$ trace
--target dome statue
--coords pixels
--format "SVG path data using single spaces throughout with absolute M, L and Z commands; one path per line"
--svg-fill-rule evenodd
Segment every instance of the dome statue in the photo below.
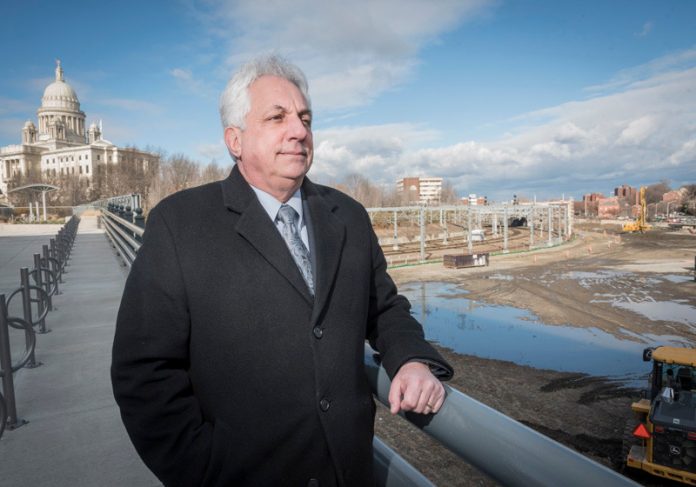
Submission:
M 41 105 L 37 112 L 39 120 L 38 131 L 38 140 L 44 142 L 51 140 L 56 140 L 58 134 L 55 130 L 55 126 L 58 121 L 65 128 L 59 132 L 63 135 L 59 140 L 69 144 L 82 144 L 86 143 L 85 124 L 85 114 L 80 109 L 80 103 L 74 89 L 64 80 L 63 71 L 60 60 L 56 60 L 55 80 L 45 88 Z
M 70 85 L 64 81 L 63 70 L 59 60 L 56 60 L 55 81 L 48 85 L 45 90 L 42 99 L 42 108 L 55 108 L 72 110 L 76 111 L 80 111 L 80 104 L 76 93 Z

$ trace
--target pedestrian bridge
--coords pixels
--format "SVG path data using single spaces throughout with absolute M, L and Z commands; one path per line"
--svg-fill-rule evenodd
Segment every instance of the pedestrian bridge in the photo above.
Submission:
M 129 226 L 116 216 L 109 216 L 111 222 L 98 223 L 97 211 L 87 211 L 82 215 L 69 251 L 48 249 L 48 241 L 61 228 L 56 225 L 0 225 L 0 338 L 5 335 L 13 366 L 9 364 L 0 339 L 0 367 L 3 383 L 0 417 L 8 417 L 0 431 L 0 485 L 61 486 L 153 486 L 161 485 L 139 459 L 127 436 L 112 394 L 109 371 L 115 320 L 128 269 L 112 245 L 123 239 L 105 236 L 105 229 L 120 225 L 122 237 L 129 232 L 137 247 L 138 228 Z M 631 481 L 448 387 L 448 397 L 441 411 L 435 416 L 405 415 L 407 419 L 502 485 L 636 485 Z M 433 485 L 376 438 L 375 459 L 380 485 L 397 486 Z M 384 371 L 375 360 L 372 350 L 366 346 L 365 367 L 377 398 L 386 402 L 389 381 Z M 31 296 L 29 316 L 21 298 L 24 294 Z M 21 319 L 11 317 L 24 317 L 33 333 L 22 328 Z M 36 340 L 32 356 L 25 350 L 31 340 Z M 41 307 L 50 308 L 40 324 Z M 8 309 L 2 304 L 14 293 Z

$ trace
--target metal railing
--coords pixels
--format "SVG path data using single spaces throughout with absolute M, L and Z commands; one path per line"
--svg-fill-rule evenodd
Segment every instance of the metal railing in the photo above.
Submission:
M 595 485 L 604 487 L 621 486 L 637 486 L 635 482 L 514 420 L 445 384 L 447 397 L 439 412 L 433 415 L 406 413 L 401 415 L 467 462 L 503 485 L 516 487 L 539 486 L 562 486 L 566 487 Z M 365 345 L 365 369 L 371 386 L 377 398 L 385 405 L 389 406 L 388 395 L 391 382 L 379 361 L 378 355 L 369 345 Z
M 435 415 L 401 414 L 404 418 L 430 435 L 464 460 L 503 485 L 525 487 L 531 485 L 546 486 L 583 486 L 587 485 L 618 486 L 636 486 L 633 481 L 512 419 L 497 411 L 446 385 L 447 399 L 439 412 Z M 102 209 L 101 219 L 108 237 L 129 267 L 140 246 L 145 224 L 141 214 L 121 205 L 112 205 Z M 393 487 L 426 487 L 434 485 L 412 466 L 375 436 L 373 443 L 376 477 L 380 486 Z M 364 364 L 373 392 L 380 401 L 388 406 L 389 378 L 377 359 L 377 354 L 366 344 Z M 135 224 L 135 214 L 140 217 Z
M 34 267 L 31 271 L 26 267 L 20 268 L 20 287 L 13 291 L 7 298 L 5 294 L 0 294 L 0 377 L 2 381 L 2 394 L 0 394 L 0 438 L 6 429 L 11 430 L 27 423 L 18 417 L 14 387 L 13 373 L 22 368 L 35 368 L 42 364 L 35 359 L 36 335 L 48 333 L 45 321 L 48 312 L 53 310 L 52 296 L 59 294 L 59 285 L 66 268 L 79 223 L 78 217 L 72 217 L 59 231 L 55 238 L 50 239 L 50 245 L 43 245 L 43 254 L 34 254 Z M 24 350 L 20 359 L 13 364 L 9 332 L 10 328 L 24 330 Z M 9 310 L 12 299 L 21 296 L 23 317 L 10 316 Z
M 145 224 L 145 218 L 142 214 L 142 209 L 137 208 L 133 212 L 130 206 L 110 204 L 103 208 L 102 206 L 99 221 L 112 245 L 127 267 L 131 266 L 140 247 Z

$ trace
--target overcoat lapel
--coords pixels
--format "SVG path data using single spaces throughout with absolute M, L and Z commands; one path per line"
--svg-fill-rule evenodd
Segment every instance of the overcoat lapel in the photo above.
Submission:
M 313 299 L 294 260 L 290 254 L 286 244 L 253 192 L 235 164 L 232 172 L 228 178 L 222 181 L 224 202 L 227 207 L 241 215 L 234 229 L 255 248 L 263 258 L 283 276 L 303 297 L 309 304 L 313 305 Z M 260 268 L 258 272 L 264 272 Z
M 323 197 L 318 191 L 316 186 L 306 178 L 303 187 L 304 196 L 310 212 L 311 223 L 313 228 L 314 240 L 313 246 L 316 253 L 315 259 L 316 265 L 315 275 L 316 279 L 314 307 L 312 317 L 312 327 L 316 324 L 329 299 L 341 258 L 345 235 L 345 223 L 334 214 L 336 207 L 333 202 Z

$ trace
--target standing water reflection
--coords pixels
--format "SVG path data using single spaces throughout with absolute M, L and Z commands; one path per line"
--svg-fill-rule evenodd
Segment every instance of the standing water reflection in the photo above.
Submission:
M 583 328 L 543 324 L 533 312 L 508 306 L 498 306 L 479 303 L 465 297 L 466 292 L 452 283 L 432 282 L 418 282 L 401 285 L 400 290 L 413 304 L 412 312 L 423 324 L 427 338 L 459 353 L 485 358 L 504 360 L 537 368 L 586 373 L 630 382 L 646 376 L 650 365 L 642 361 L 642 351 L 646 346 L 663 345 L 690 345 L 685 339 L 674 336 L 639 335 L 625 330 L 626 339 L 620 339 L 597 328 Z

